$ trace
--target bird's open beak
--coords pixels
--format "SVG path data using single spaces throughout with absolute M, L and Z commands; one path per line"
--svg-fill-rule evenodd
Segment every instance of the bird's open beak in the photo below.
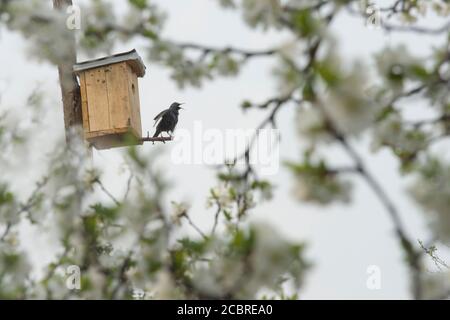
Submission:
M 179 108 L 184 110 L 186 109 L 179 106 Z M 184 105 L 186 103 L 180 103 L 180 105 Z

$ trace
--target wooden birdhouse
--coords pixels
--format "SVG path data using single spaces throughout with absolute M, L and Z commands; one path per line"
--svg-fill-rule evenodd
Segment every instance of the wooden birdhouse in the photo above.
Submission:
M 142 134 L 138 82 L 137 78 L 145 76 L 145 66 L 135 49 L 131 51 L 102 58 L 74 64 L 74 72 L 79 76 L 82 102 L 83 127 L 85 139 L 97 149 L 105 149 L 138 144 L 142 144 Z

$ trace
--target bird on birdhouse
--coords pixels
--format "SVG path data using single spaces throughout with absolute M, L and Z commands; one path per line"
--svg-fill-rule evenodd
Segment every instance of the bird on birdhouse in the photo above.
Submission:
M 171 137 L 174 130 L 176 126 L 178 121 L 179 111 L 183 107 L 179 107 L 184 103 L 173 102 L 168 109 L 162 111 L 154 118 L 155 122 L 154 126 L 157 124 L 155 133 L 152 138 L 158 137 L 162 132 L 167 132 Z

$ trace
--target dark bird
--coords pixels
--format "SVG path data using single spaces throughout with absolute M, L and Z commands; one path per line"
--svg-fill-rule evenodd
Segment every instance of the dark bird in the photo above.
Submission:
M 171 136 L 177 124 L 178 120 L 179 110 L 184 108 L 179 107 L 184 103 L 173 102 L 169 109 L 164 110 L 157 115 L 154 119 L 155 121 L 155 125 L 157 124 L 156 130 L 153 136 L 154 138 L 159 136 L 163 132 L 167 132 Z

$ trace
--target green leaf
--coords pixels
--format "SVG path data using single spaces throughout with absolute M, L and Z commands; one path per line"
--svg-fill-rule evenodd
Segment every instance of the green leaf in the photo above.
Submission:
M 13 193 L 9 192 L 6 186 L 4 185 L 0 185 L 0 206 L 4 204 L 9 204 L 13 202 L 14 201 L 14 197 Z
M 333 86 L 337 84 L 338 84 L 341 79 L 341 77 L 337 70 L 336 70 L 335 66 L 331 65 L 331 63 L 327 61 L 322 62 L 314 64 L 314 68 L 320 76 L 328 85 Z
M 246 100 L 241 103 L 241 108 L 245 110 L 250 108 L 252 107 L 252 103 L 250 101 Z
M 312 36 L 317 33 L 320 25 L 319 21 L 312 16 L 312 11 L 310 10 L 300 10 L 295 13 L 293 17 L 292 21 L 296 30 L 304 37 L 308 37 Z
M 99 203 L 95 204 L 90 206 L 98 216 L 108 219 L 112 220 L 117 217 L 118 211 L 119 211 L 119 207 L 115 206 L 111 207 L 104 206 L 103 204 Z
M 188 238 L 182 238 L 184 239 L 179 239 L 178 242 L 182 245 L 183 249 L 186 249 L 188 253 L 195 254 L 200 254 L 204 252 L 206 248 L 208 242 L 206 241 L 194 241 Z
M 410 66 L 409 70 L 412 75 L 422 80 L 424 80 L 428 79 L 429 75 L 429 74 L 426 68 L 425 68 L 421 65 L 415 64 L 411 66 Z
M 147 0 L 129 0 L 130 3 L 139 9 L 145 9 L 147 6 Z

